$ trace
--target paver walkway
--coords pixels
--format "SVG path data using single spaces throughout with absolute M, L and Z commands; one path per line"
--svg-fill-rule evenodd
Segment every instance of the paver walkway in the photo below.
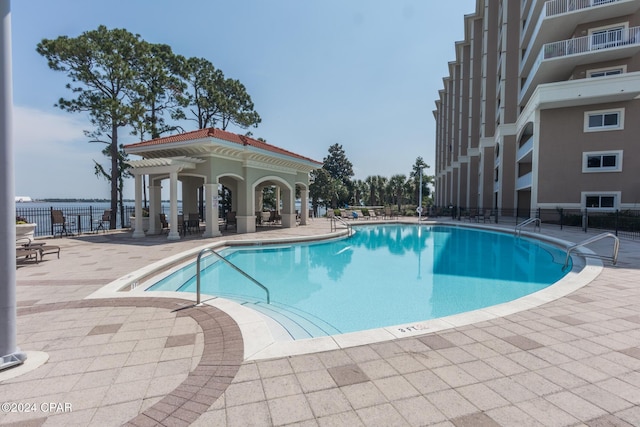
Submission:
M 23 425 L 141 425 L 260 426 L 283 425 L 326 426 L 487 426 L 640 425 L 640 290 L 637 270 L 640 265 L 640 243 L 623 240 L 618 266 L 606 266 L 596 280 L 572 294 L 530 310 L 437 333 L 338 350 L 266 360 L 242 361 L 242 339 L 233 319 L 214 307 L 179 310 L 189 304 L 183 300 L 158 298 L 82 299 L 103 285 L 149 263 L 206 243 L 203 239 L 192 238 L 172 243 L 160 238 L 133 240 L 123 233 L 55 239 L 62 249 L 60 260 L 48 256 L 39 264 L 18 267 L 18 342 L 23 350 L 45 352 L 50 357 L 46 364 L 22 376 L 5 380 L 0 372 L 0 402 L 26 403 L 31 412 L 0 412 L 0 423 Z M 256 234 L 265 237 L 328 233 L 329 223 L 317 219 L 307 226 L 286 230 L 274 229 Z M 543 232 L 572 242 L 586 239 L 586 234 L 543 226 Z M 602 242 L 593 247 L 599 251 L 610 252 L 610 242 Z

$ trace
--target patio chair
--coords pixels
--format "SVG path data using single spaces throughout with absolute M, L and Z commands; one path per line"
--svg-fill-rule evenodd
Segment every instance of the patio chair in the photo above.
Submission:
M 270 211 L 269 223 L 270 223 L 274 224 L 280 221 L 281 221 L 281 217 L 275 210 L 271 210 L 273 211 Z
M 234 211 L 230 211 L 226 213 L 225 222 L 225 230 L 227 229 L 229 225 L 232 225 L 237 228 L 237 223 L 236 212 Z
M 96 220 L 95 221 L 95 222 L 97 226 L 95 229 L 96 233 L 100 231 L 101 229 L 104 233 L 105 232 L 109 229 L 110 225 L 111 215 L 111 209 L 106 209 L 108 210 L 104 210 L 104 212 L 100 218 Z
M 491 211 L 492 210 L 488 209 L 484 211 L 484 213 L 478 216 L 478 223 L 480 219 L 481 217 L 484 223 L 489 222 L 491 222 Z
M 200 232 L 200 221 L 199 214 L 197 213 L 189 213 L 188 215 L 187 226 L 187 230 L 189 233 L 194 232 Z
M 169 225 L 166 219 L 166 215 L 160 212 L 159 217 L 161 229 L 162 230 L 160 230 L 162 234 L 169 231 Z
M 68 229 L 68 226 L 73 225 L 73 223 L 68 222 L 64 215 L 62 210 L 51 210 L 51 222 L 53 230 L 53 234 L 54 238 L 58 233 L 62 237 L 63 232 L 66 237 L 71 234 Z

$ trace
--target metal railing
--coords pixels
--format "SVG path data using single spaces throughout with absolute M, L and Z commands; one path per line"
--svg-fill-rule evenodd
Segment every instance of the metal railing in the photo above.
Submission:
M 199 305 L 201 302 L 201 274 L 200 267 L 201 259 L 205 253 L 209 252 L 217 257 L 238 272 L 253 282 L 258 286 L 262 288 L 266 292 L 267 298 L 267 303 L 270 304 L 270 292 L 268 288 L 234 264 L 212 249 L 210 248 L 205 248 L 199 252 L 196 263 L 196 305 Z
M 545 14 L 547 17 L 578 10 L 602 5 L 619 1 L 620 0 L 552 0 L 545 3 Z
M 548 59 L 578 54 L 602 49 L 611 48 L 640 43 L 640 27 L 632 27 L 627 29 L 620 29 L 602 34 L 594 34 L 545 44 L 541 51 L 542 59 Z
M 514 226 L 527 219 L 533 217 L 540 218 L 545 224 L 558 226 L 562 229 L 567 228 L 581 229 L 584 233 L 596 229 L 602 232 L 610 232 L 619 237 L 640 240 L 640 210 L 636 209 L 615 210 L 591 208 L 587 209 L 566 209 L 562 208 L 546 209 L 539 208 L 531 210 L 527 209 L 509 209 L 503 208 L 495 209 L 484 209 L 480 207 L 466 207 L 450 206 L 448 207 L 430 207 L 430 216 L 440 216 L 460 220 L 481 218 L 479 222 L 487 219 L 487 213 L 491 212 L 487 222 Z
M 331 216 L 331 231 L 337 231 L 337 222 L 339 222 L 344 225 L 346 226 L 348 233 L 349 236 L 353 234 L 352 226 L 346 221 L 342 218 L 337 216 L 333 216 L 332 218 Z
M 522 228 L 533 223 L 534 225 L 534 233 L 536 229 L 537 226 L 538 231 L 540 231 L 541 225 L 541 219 L 536 217 L 537 218 L 529 218 L 526 220 L 516 225 L 514 232 L 515 232 L 516 236 L 518 236 L 521 234 Z
M 611 261 L 613 265 L 616 265 L 619 249 L 619 239 L 614 234 L 610 233 L 603 233 L 593 237 L 571 246 L 567 249 L 565 262 L 563 268 L 563 270 L 567 268 L 570 258 L 571 252 L 578 248 L 603 239 L 606 238 L 610 238 L 614 239 L 614 243 L 613 252 L 612 256 L 609 256 L 594 254 L 583 253 L 582 256 L 587 257 L 601 259 Z

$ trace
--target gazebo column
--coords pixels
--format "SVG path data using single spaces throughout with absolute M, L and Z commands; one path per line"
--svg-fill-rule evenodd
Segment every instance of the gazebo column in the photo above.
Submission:
M 237 222 L 237 231 L 239 234 L 246 233 L 251 233 L 256 231 L 255 214 L 253 210 L 255 205 L 254 198 L 254 191 L 250 188 L 250 184 L 246 180 L 241 182 L 237 182 L 237 188 L 236 193 L 237 197 L 234 197 L 237 204 L 236 218 Z
M 308 189 L 306 188 L 305 188 L 301 190 L 301 204 L 300 221 L 300 225 L 306 225 L 309 217 L 308 195 L 309 193 Z
M 296 221 L 295 206 L 294 199 L 295 191 L 288 188 L 284 188 L 281 193 L 283 206 L 281 216 L 281 223 L 283 228 L 291 228 L 296 226 Z
M 261 212 L 263 208 L 264 199 L 263 194 L 263 187 L 259 186 L 255 188 L 255 209 L 254 209 L 256 213 Z
M 170 214 L 169 218 L 170 230 L 167 239 L 170 240 L 180 240 L 180 235 L 178 231 L 178 205 L 177 194 L 178 172 L 170 172 Z
M 218 182 L 213 183 L 204 184 L 205 194 L 205 215 L 206 229 L 203 237 L 214 237 L 221 236 L 222 234 L 219 229 L 219 224 L 218 220 L 219 214 L 218 187 Z
M 161 227 L 159 219 L 159 215 L 161 212 L 161 185 L 156 185 L 154 180 L 149 175 L 149 229 L 146 233 L 152 235 L 159 234 L 161 231 Z
M 275 188 L 275 208 L 276 214 L 280 214 L 280 208 L 281 194 L 281 190 L 280 185 L 276 185 Z
M 143 221 L 142 194 L 143 190 L 142 185 L 142 174 L 137 173 L 134 175 L 135 189 L 135 228 L 132 237 L 137 238 L 145 237 L 145 233 L 143 229 Z
M 182 206 L 183 212 L 186 220 L 189 213 L 197 213 L 198 211 L 197 201 L 198 185 L 197 185 L 200 181 L 200 179 L 192 177 L 183 177 L 181 181 L 182 183 Z

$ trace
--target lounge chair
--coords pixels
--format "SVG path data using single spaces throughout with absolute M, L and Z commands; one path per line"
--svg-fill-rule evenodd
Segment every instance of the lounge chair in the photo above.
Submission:
M 60 253 L 61 247 L 54 245 L 47 245 L 46 242 L 34 242 L 29 238 L 21 238 L 16 241 L 17 248 L 16 249 L 16 257 L 18 258 L 22 256 L 28 258 L 33 254 L 37 263 L 37 255 L 40 254 L 40 260 L 42 261 L 44 254 L 56 254 L 58 259 L 60 258 Z
M 16 262 L 21 260 L 25 261 L 35 261 L 35 263 L 38 263 L 38 255 L 40 252 L 38 249 L 34 248 L 16 247 Z
M 398 218 L 398 214 L 394 211 L 390 208 L 392 207 L 387 206 L 384 210 L 384 219 L 387 219 Z

